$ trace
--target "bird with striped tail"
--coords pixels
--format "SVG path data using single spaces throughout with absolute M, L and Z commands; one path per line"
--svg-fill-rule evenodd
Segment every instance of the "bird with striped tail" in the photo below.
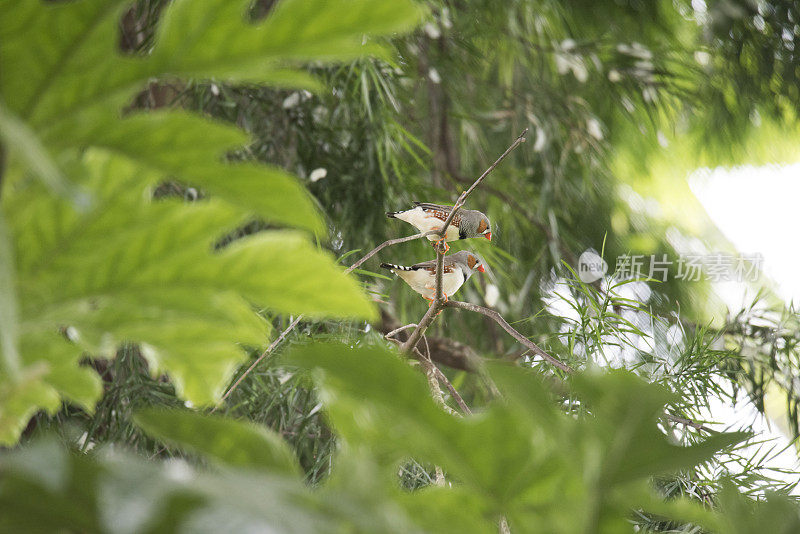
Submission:
M 490 222 L 487 216 L 479 211 L 462 208 L 458 211 L 448 227 L 443 238 L 437 235 L 428 235 L 428 239 L 438 244 L 443 242 L 445 252 L 449 250 L 448 241 L 477 237 L 483 237 L 491 241 L 492 235 Z M 415 201 L 415 207 L 404 211 L 387 212 L 387 217 L 399 219 L 412 224 L 422 233 L 430 231 L 440 231 L 443 224 L 451 213 L 453 207 L 449 206 Z
M 485 272 L 485 268 L 479 258 L 474 254 L 468 251 L 460 251 L 444 258 L 442 276 L 442 292 L 445 299 L 452 295 L 476 272 Z M 404 266 L 382 262 L 381 267 L 388 269 L 401 278 L 415 291 L 431 302 L 435 299 L 436 292 L 436 259 L 409 266 Z

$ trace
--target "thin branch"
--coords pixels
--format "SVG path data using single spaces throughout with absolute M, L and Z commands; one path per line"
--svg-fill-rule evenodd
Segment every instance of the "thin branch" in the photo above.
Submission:
M 274 350 L 299 323 L 302 319 L 304 315 L 299 315 L 270 345 L 268 348 L 264 350 L 261 354 L 250 366 L 225 393 L 217 404 L 211 411 L 212 414 L 230 395 L 239 385 L 243 380 L 267 355 L 272 353 Z
M 441 303 L 444 297 L 443 294 L 443 287 L 442 280 L 443 274 L 445 253 L 441 245 L 436 248 L 437 257 L 436 260 L 435 282 L 436 292 L 436 302 Z
M 435 231 L 426 232 L 406 237 L 393 239 L 385 241 L 376 247 L 352 265 L 345 270 L 345 274 L 349 274 L 381 250 L 386 247 L 411 241 L 439 233 Z
M 385 334 L 384 337 L 387 339 L 393 338 L 396 335 L 401 332 L 411 328 L 417 327 L 417 323 L 410 323 L 410 324 L 397 328 Z
M 418 324 L 416 328 L 405 342 L 401 344 L 400 349 L 403 352 L 409 352 L 414 348 L 415 348 L 421 337 L 433 321 L 438 313 L 443 307 L 441 302 L 434 301 Z
M 453 398 L 461 409 L 466 415 L 471 415 L 472 413 L 469 407 L 443 372 L 435 365 L 430 357 L 430 350 L 428 347 L 428 356 L 424 355 L 416 346 L 413 350 L 413 355 L 418 359 L 425 370 L 427 378 L 429 371 L 441 383 L 446 386 Z M 459 415 L 447 406 L 442 396 L 442 403 L 440 404 L 445 410 L 454 415 Z M 400 346 L 400 341 L 387 335 L 386 338 Z M 438 397 L 441 397 L 441 391 L 437 386 Z M 434 400 L 437 400 L 436 392 L 432 392 L 434 396 Z
M 461 409 L 466 415 L 471 415 L 472 413 L 470 409 L 458 392 L 443 372 L 437 367 L 435 367 L 435 372 L 438 379 L 448 390 L 455 401 Z
M 705 426 L 702 424 L 690 419 L 669 414 L 664 414 L 664 418 L 670 421 L 687 426 L 713 434 L 718 432 L 715 430 Z
M 437 368 L 430 359 L 430 358 L 424 355 L 415 347 L 414 352 L 420 357 L 418 358 L 425 372 L 431 394 L 434 400 L 443 410 L 452 415 L 456 415 L 456 412 L 449 407 L 445 401 L 441 391 L 438 385 L 438 378 L 436 372 Z
M 451 301 L 444 303 L 444 307 L 450 307 L 463 309 L 481 314 L 491 318 L 496 322 L 513 337 L 536 355 L 541 357 L 556 367 L 567 373 L 571 374 L 575 372 L 572 368 L 558 359 L 552 356 L 512 327 L 497 311 L 474 304 L 458 301 Z
M 463 192 L 459 197 L 439 233 L 440 236 L 444 237 L 446 231 L 455 216 L 458 209 L 463 206 L 467 198 L 477 187 L 497 166 L 509 153 L 526 140 L 525 137 L 528 131 L 527 127 L 498 159 L 479 177 L 475 181 L 468 190 Z
M 443 372 L 435 365 L 430 357 L 426 357 L 416 346 L 412 351 L 415 356 L 421 363 L 427 372 L 430 369 L 439 382 L 441 382 L 448 390 L 451 394 L 453 398 L 461 409 L 466 415 L 471 415 L 472 413 L 469 407 Z M 396 339 L 392 338 L 387 335 L 386 338 L 400 346 L 400 342 Z M 430 367 L 428 364 L 430 361 Z
M 556 367 L 567 373 L 571 374 L 575 373 L 575 370 L 551 355 L 513 328 L 508 323 L 497 311 L 474 304 L 458 301 L 451 300 L 444 303 L 444 307 L 450 307 L 462 309 L 482 314 L 493 319 L 505 330 L 513 337 L 527 348 L 534 354 L 541 357 Z M 677 416 L 665 413 L 662 417 L 673 422 L 711 433 L 716 433 L 716 431 L 690 419 Z

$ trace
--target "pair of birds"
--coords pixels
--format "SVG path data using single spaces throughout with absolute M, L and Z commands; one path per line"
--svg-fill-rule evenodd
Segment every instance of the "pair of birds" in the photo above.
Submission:
M 438 243 L 444 242 L 445 251 L 449 249 L 447 242 L 466 238 L 481 237 L 491 240 L 491 225 L 487 216 L 476 210 L 460 209 L 449 225 L 443 238 L 436 235 L 427 236 L 429 240 Z M 460 251 L 444 258 L 442 277 L 442 293 L 446 299 L 453 294 L 476 272 L 485 272 L 484 266 L 476 255 L 468 251 Z M 405 281 L 409 286 L 428 300 L 432 301 L 435 297 L 436 287 L 436 259 L 409 266 L 382 263 L 380 267 L 388 269 Z M 439 231 L 451 212 L 453 207 L 428 203 L 414 202 L 415 207 L 407 210 L 395 212 L 387 212 L 388 217 L 402 220 L 413 225 L 422 233 L 430 231 Z

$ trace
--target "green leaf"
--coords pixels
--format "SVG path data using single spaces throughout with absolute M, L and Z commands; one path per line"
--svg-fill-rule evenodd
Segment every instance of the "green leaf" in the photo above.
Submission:
M 171 201 L 151 202 L 129 191 L 130 184 L 142 180 L 142 171 L 128 161 L 93 152 L 88 158 L 89 184 L 94 190 L 105 189 L 89 212 L 76 213 L 57 199 L 48 199 L 53 212 L 61 215 L 54 220 L 30 216 L 26 205 L 17 205 L 11 210 L 17 220 L 31 223 L 16 228 L 19 262 L 24 268 L 19 283 L 28 296 L 22 307 L 23 330 L 28 336 L 71 325 L 80 344 L 91 352 L 112 355 L 117 343 L 129 339 L 145 343 L 144 352 L 157 371 L 162 368 L 173 374 L 180 393 L 199 405 L 214 401 L 244 355 L 235 344 L 264 344 L 265 324 L 252 313 L 251 303 L 277 311 L 315 316 L 342 315 L 369 317 L 373 312 L 355 280 L 345 276 L 328 255 L 318 252 L 298 233 L 269 232 L 241 239 L 217 252 L 213 251 L 214 235 L 235 225 L 242 217 L 224 205 L 212 202 L 179 205 Z M 27 245 L 35 241 L 42 247 L 38 250 Z M 52 240 L 36 238 L 40 234 Z
M 719 496 L 719 522 L 722 526 L 719 531 L 734 534 L 747 534 L 755 532 L 771 532 L 785 534 L 796 532 L 800 529 L 800 511 L 795 500 L 790 496 L 776 494 L 772 492 L 767 493 L 762 503 L 755 501 L 739 493 L 734 484 L 729 481 L 724 481 Z
M 64 336 L 55 332 L 41 332 L 35 335 L 29 334 L 23 337 L 22 351 L 26 365 L 34 369 L 38 366 L 42 366 L 41 378 L 43 382 L 54 389 L 63 398 L 79 406 L 88 412 L 92 412 L 95 404 L 102 395 L 102 381 L 95 371 L 89 367 L 80 366 L 79 362 L 83 355 L 83 351 L 73 343 L 67 342 Z
M 742 439 L 742 434 L 719 434 L 691 447 L 672 446 L 657 426 L 657 420 L 670 396 L 659 387 L 649 385 L 627 372 L 589 373 L 575 377 L 576 390 L 592 415 L 578 418 L 561 412 L 559 399 L 531 370 L 497 366 L 489 369 L 505 399 L 491 404 L 478 414 L 456 419 L 434 406 L 422 375 L 395 355 L 379 347 L 353 349 L 345 346 L 317 344 L 294 348 L 287 362 L 313 369 L 331 423 L 348 446 L 370 451 L 388 469 L 407 457 L 438 465 L 470 494 L 480 496 L 484 516 L 508 516 L 515 532 L 574 532 L 596 527 L 609 533 L 625 527 L 629 509 L 647 501 L 651 476 L 697 465 L 711 458 L 715 452 Z M 680 518 L 687 510 L 665 507 L 659 511 Z
M 244 219 L 235 209 L 218 202 L 177 203 L 171 200 L 153 202 L 136 191 L 135 184 L 154 179 L 128 160 L 91 150 L 85 157 L 80 185 L 96 193 L 91 209 L 77 212 L 68 200 L 45 194 L 43 185 L 30 182 L 3 206 L 15 223 L 12 230 L 19 275 L 16 282 L 22 296 L 19 319 L 24 363 L 48 362 L 42 379 L 66 398 L 90 409 L 100 394 L 99 380 L 90 370 L 76 367 L 82 351 L 112 358 L 120 342 L 139 341 L 153 373 L 169 372 L 180 395 L 199 406 L 217 401 L 238 365 L 247 357 L 240 345 L 261 346 L 266 342 L 267 326 L 253 311 L 255 305 L 278 312 L 323 317 L 332 315 L 371 318 L 375 312 L 354 279 L 345 275 L 330 255 L 315 249 L 302 234 L 294 232 L 266 232 L 244 238 L 215 251 L 214 242 Z M 31 396 L 26 394 L 27 409 L 12 412 L 20 417 L 31 416 Z M 64 328 L 76 345 L 54 334 Z M 17 421 L 12 428 L 21 429 L 25 421 Z
M 67 181 L 62 172 L 53 161 L 34 133 L 27 125 L 5 108 L 0 99 L 0 136 L 11 152 L 16 153 L 25 163 L 54 193 L 67 196 L 74 202 L 77 207 L 85 207 L 90 200 L 85 193 L 79 192 Z
M 291 62 L 318 60 L 345 60 L 379 52 L 381 47 L 364 43 L 364 35 L 386 35 L 410 30 L 421 21 L 422 10 L 412 2 L 384 0 L 281 0 L 264 21 L 250 25 L 241 24 L 244 11 L 251 3 L 244 0 L 207 0 L 202 10 L 189 1 L 180 0 L 168 11 L 162 23 L 153 60 L 162 63 L 165 71 L 196 76 L 243 77 L 247 79 L 260 79 Z M 213 35 L 215 39 L 196 39 L 197 35 Z
M 380 455 L 389 463 L 411 455 L 438 464 L 472 487 L 497 507 L 518 495 L 524 487 L 546 480 L 548 471 L 540 462 L 547 458 L 547 452 L 531 446 L 533 431 L 517 413 L 497 404 L 479 417 L 455 418 L 445 413 L 433 403 L 424 377 L 394 354 L 378 347 L 354 349 L 341 345 L 316 344 L 293 349 L 287 361 L 306 367 L 320 369 L 319 382 L 331 421 L 339 434 L 352 443 L 366 445 Z
M 185 411 L 148 409 L 139 412 L 135 417 L 136 423 L 152 436 L 233 467 L 250 467 L 290 475 L 300 475 L 300 470 L 296 458 L 284 440 L 278 435 L 264 428 L 248 423 Z
M 0 380 L 5 406 L 0 406 L 5 440 L 14 439 L 36 407 L 54 409 L 55 392 L 89 409 L 100 394 L 99 380 L 77 363 L 83 354 L 112 357 L 120 342 L 139 342 L 153 373 L 168 372 L 180 395 L 199 405 L 215 401 L 245 355 L 244 347 L 264 345 L 268 329 L 254 309 L 319 317 L 374 318 L 375 312 L 356 281 L 345 276 L 330 258 L 297 233 L 264 233 L 220 248 L 217 244 L 252 215 L 322 234 L 325 228 L 312 200 L 295 179 L 276 169 L 248 163 L 225 163 L 225 152 L 246 143 L 247 137 L 234 129 L 176 111 L 121 117 L 123 108 L 151 79 L 180 76 L 222 77 L 228 80 L 310 84 L 301 62 L 348 59 L 381 50 L 363 39 L 409 29 L 419 18 L 419 10 L 410 0 L 281 1 L 266 20 L 252 24 L 245 17 L 250 1 L 172 1 L 164 13 L 154 51 L 150 55 L 124 56 L 118 51 L 119 18 L 126 2 L 101 0 L 47 3 L 36 0 L 1 0 L 0 5 L 0 93 L 3 104 L 0 128 L 9 152 L 0 200 L 12 240 L 19 332 L 21 362 L 39 365 L 26 392 Z M 212 199 L 191 204 L 150 198 L 150 188 L 169 177 L 201 187 Z M 58 189 L 86 191 L 91 201 L 69 202 L 30 179 L 30 170 Z
M 363 41 L 365 35 L 381 36 L 409 30 L 421 20 L 422 10 L 409 0 L 281 0 L 267 19 L 259 23 L 247 23 L 245 14 L 251 2 L 239 0 L 174 1 L 164 10 L 153 54 L 146 58 L 121 56 L 118 51 L 118 20 L 124 3 L 119 1 L 91 0 L 43 5 L 37 0 L 5 1 L 0 6 L 0 63 L 4 65 L 4 79 L 0 88 L 10 108 L 42 130 L 49 141 L 64 145 L 100 118 L 113 114 L 150 79 L 162 77 L 214 77 L 238 81 L 309 85 L 309 78 L 296 70 L 289 70 L 301 62 L 344 60 L 382 52 L 381 47 Z
M 648 384 L 628 371 L 616 370 L 602 374 L 585 373 L 574 377 L 574 388 L 588 404 L 596 420 L 597 433 L 605 444 L 606 452 L 603 477 L 610 482 L 622 482 L 648 475 L 671 473 L 696 465 L 711 459 L 716 452 L 747 439 L 748 434 L 741 432 L 715 434 L 696 444 L 686 447 L 676 446 L 667 442 L 655 423 L 663 414 L 666 403 L 673 399 L 673 395 L 664 388 Z
M 87 134 L 89 139 L 96 139 L 95 144 L 127 157 L 165 177 L 176 178 L 186 183 L 201 187 L 213 197 L 222 199 L 275 223 L 309 229 L 319 235 L 324 233 L 325 227 L 313 199 L 296 178 L 278 169 L 250 163 L 224 163 L 224 152 L 239 147 L 247 142 L 247 137 L 241 130 L 183 112 L 157 112 L 145 114 L 137 114 L 126 118 L 96 125 L 97 131 Z
M 121 78 L 136 79 L 140 77 L 139 70 L 125 69 L 118 52 L 118 21 L 125 2 L 121 0 L 88 0 L 73 2 L 44 4 L 36 0 L 3 0 L 0 4 L 0 60 L 4 67 L 4 75 L 0 81 L 0 91 L 10 109 L 23 118 L 41 124 L 77 101 L 91 101 L 107 91 L 110 85 Z
M 289 232 L 265 232 L 238 240 L 221 252 L 220 261 L 232 278 L 232 282 L 239 291 L 254 296 L 255 302 L 264 302 L 271 310 L 297 314 L 301 313 L 313 317 L 339 316 L 371 320 L 376 318 L 374 306 L 365 299 L 356 280 L 345 275 L 342 269 L 336 266 L 329 256 L 312 247 L 303 236 Z M 258 300 L 258 295 L 264 295 L 262 300 Z
M 16 442 L 31 416 L 38 410 L 43 409 L 52 414 L 60 407 L 60 399 L 57 391 L 40 379 L 41 368 L 33 370 L 29 370 L 27 374 L 23 374 L 22 378 L 15 382 L 5 381 L 0 383 L 0 445 L 11 446 Z

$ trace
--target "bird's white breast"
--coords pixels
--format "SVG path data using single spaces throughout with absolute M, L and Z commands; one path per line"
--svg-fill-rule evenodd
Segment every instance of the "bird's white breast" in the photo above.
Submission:
M 435 298 L 435 274 L 423 269 L 413 271 L 393 271 L 400 277 L 413 289 L 424 297 L 431 299 Z M 455 293 L 463 284 L 465 280 L 461 269 L 456 268 L 451 273 L 443 273 L 442 280 L 442 290 L 448 297 Z
M 444 222 L 431 213 L 427 213 L 419 206 L 412 209 L 396 214 L 395 217 L 411 224 L 417 228 L 421 232 L 426 232 L 440 229 Z M 459 229 L 455 225 L 451 224 L 446 231 L 446 241 L 453 241 L 459 239 Z M 435 241 L 440 238 L 436 235 L 431 235 L 427 237 L 431 241 Z

